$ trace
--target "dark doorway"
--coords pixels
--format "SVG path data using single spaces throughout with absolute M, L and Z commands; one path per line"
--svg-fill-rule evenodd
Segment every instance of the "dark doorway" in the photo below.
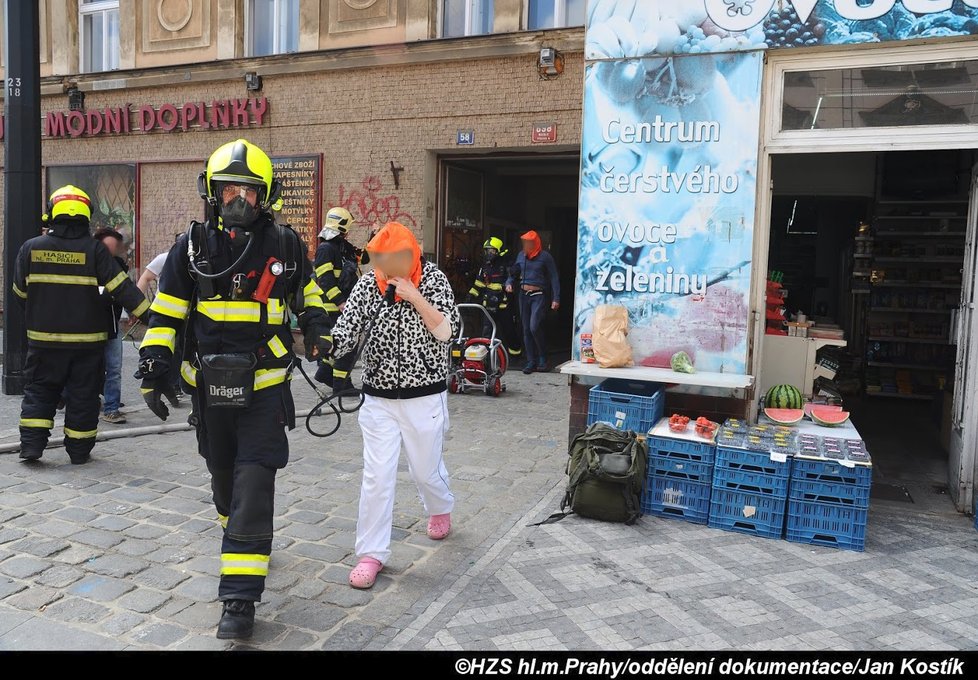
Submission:
M 558 266 L 561 290 L 561 308 L 547 315 L 547 340 L 551 363 L 567 360 L 570 354 L 577 241 L 577 218 L 579 154 L 568 154 L 537 156 L 505 155 L 481 158 L 443 158 L 440 185 L 439 247 L 438 252 L 439 264 L 449 277 L 458 299 L 463 301 L 479 268 L 483 243 L 491 236 L 501 237 L 513 260 L 520 249 L 520 235 L 531 229 L 540 233 L 545 249 L 550 251 Z

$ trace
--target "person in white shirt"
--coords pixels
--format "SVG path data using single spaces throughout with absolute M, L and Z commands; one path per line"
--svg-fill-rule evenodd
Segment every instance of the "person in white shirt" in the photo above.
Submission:
M 136 284 L 140 291 L 149 299 L 149 293 L 151 285 L 157 281 L 161 273 L 169 251 L 159 254 L 146 266 Z

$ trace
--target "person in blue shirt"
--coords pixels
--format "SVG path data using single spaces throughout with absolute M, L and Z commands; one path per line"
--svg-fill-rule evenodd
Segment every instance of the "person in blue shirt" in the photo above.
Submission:
M 522 252 L 518 255 L 506 284 L 506 291 L 512 293 L 518 278 L 520 287 L 519 302 L 520 315 L 523 327 L 526 363 L 522 373 L 548 372 L 544 327 L 548 301 L 551 310 L 558 310 L 560 302 L 560 288 L 558 272 L 554 259 L 549 252 L 543 250 L 541 240 L 537 232 L 531 230 L 522 235 Z

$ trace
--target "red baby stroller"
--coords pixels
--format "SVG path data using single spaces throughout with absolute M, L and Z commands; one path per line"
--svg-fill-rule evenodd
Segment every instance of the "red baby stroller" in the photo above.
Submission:
M 463 394 L 470 388 L 482 389 L 487 395 L 498 396 L 507 389 L 502 380 L 508 366 L 508 352 L 497 335 L 496 323 L 491 315 L 483 306 L 476 304 L 458 304 L 459 312 L 470 309 L 479 311 L 488 318 L 492 329 L 490 338 L 478 337 L 465 338 L 465 322 L 461 320 L 458 337 L 453 341 L 450 350 L 450 363 L 449 390 L 454 393 Z

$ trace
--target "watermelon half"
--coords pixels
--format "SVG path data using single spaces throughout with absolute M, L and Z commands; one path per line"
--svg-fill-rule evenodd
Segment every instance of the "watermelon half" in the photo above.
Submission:
M 765 408 L 764 413 L 766 417 L 777 424 L 786 425 L 794 425 L 801 421 L 805 415 L 805 411 L 802 409 L 778 408 Z
M 833 405 L 822 405 L 810 403 L 806 403 L 804 406 L 804 410 L 805 416 L 811 418 L 812 414 L 812 410 L 816 408 L 825 409 L 827 412 L 833 410 L 837 412 L 843 412 L 843 406 Z
M 816 406 L 811 409 L 811 417 L 814 422 L 819 425 L 829 427 L 834 427 L 842 425 L 848 421 L 850 416 L 849 412 L 842 411 L 841 408 L 833 406 Z

